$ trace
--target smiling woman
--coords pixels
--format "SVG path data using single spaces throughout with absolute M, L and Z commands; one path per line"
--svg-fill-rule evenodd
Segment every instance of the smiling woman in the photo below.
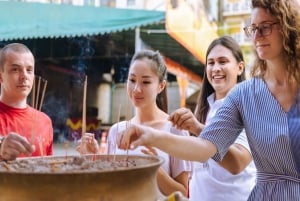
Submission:
M 211 122 L 217 111 L 222 105 L 229 91 L 245 79 L 245 66 L 242 51 L 237 42 L 232 38 L 228 36 L 223 36 L 216 39 L 209 45 L 206 56 L 206 66 L 200 95 L 197 102 L 195 116 L 189 109 L 185 108 L 178 109 L 170 115 L 170 119 L 178 128 L 188 130 L 192 135 L 196 136 L 200 135 L 202 129 Z M 246 200 L 250 193 L 255 183 L 255 175 L 256 171 L 250 151 L 245 132 L 241 132 L 240 136 L 236 140 L 234 144 L 229 149 L 223 160 L 217 163 L 214 160 L 210 159 L 204 163 L 193 163 L 193 172 L 190 183 L 190 201 L 196 201 L 200 200 L 207 201 L 222 200 L 235 201 Z

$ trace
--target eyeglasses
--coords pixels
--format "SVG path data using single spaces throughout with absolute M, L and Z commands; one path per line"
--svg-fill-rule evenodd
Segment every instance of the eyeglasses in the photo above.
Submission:
M 272 26 L 279 23 L 280 22 L 276 22 L 272 23 L 267 22 L 265 23 L 259 24 L 258 26 L 252 25 L 253 26 L 248 26 L 243 28 L 245 33 L 247 37 L 251 38 L 254 37 L 256 30 L 258 30 L 259 34 L 262 36 L 267 36 L 271 34 L 272 32 Z

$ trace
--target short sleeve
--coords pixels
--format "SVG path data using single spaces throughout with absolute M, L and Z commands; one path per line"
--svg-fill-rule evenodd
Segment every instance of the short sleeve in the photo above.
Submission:
M 243 123 L 240 115 L 239 104 L 238 96 L 239 98 L 239 87 L 237 86 L 229 92 L 224 101 L 222 106 L 218 110 L 216 114 L 212 119 L 210 124 L 205 127 L 199 137 L 207 140 L 213 143 L 217 148 L 217 153 L 212 158 L 217 161 L 221 160 L 227 152 L 231 144 L 233 144 L 243 129 Z

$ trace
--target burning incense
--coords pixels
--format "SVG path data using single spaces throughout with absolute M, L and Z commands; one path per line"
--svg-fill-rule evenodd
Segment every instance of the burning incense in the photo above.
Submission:
M 127 166 L 128 168 L 129 156 L 129 147 L 127 147 L 126 152 L 126 160 Z M 127 122 L 126 120 L 126 131 L 129 127 L 130 128 L 131 121 L 130 123 L 131 120 L 128 120 Z
M 83 93 L 83 98 L 82 113 L 82 135 L 83 137 L 86 132 L 86 100 L 87 84 L 87 76 L 85 76 L 84 84 Z
M 41 136 L 39 136 L 38 140 L 39 150 L 40 148 L 40 153 L 43 158 L 44 155 L 43 144 L 43 140 Z
M 69 159 L 68 158 L 68 149 L 69 145 L 68 142 L 65 141 L 64 143 L 65 155 L 65 160 Z
M 113 159 L 113 163 L 115 161 L 116 155 L 116 150 L 117 142 L 116 144 L 117 139 L 114 139 L 114 142 L 113 145 L 110 141 L 111 146 L 114 146 L 112 147 L 113 149 L 113 157 L 114 155 Z M 121 107 L 121 103 L 119 106 L 118 116 L 117 119 L 118 119 L 117 126 L 117 133 L 119 133 L 119 125 L 120 121 Z M 110 148 L 110 145 L 109 146 Z
M 32 98 L 31 103 L 32 107 L 38 110 L 41 110 L 43 103 L 46 89 L 47 85 L 47 80 L 43 79 L 39 76 L 35 76 L 33 81 L 32 92 L 31 91 Z M 41 99 L 40 96 L 40 91 L 42 87 L 43 92 L 42 90 Z
M 32 107 L 35 107 L 35 87 L 36 83 L 35 80 L 35 76 L 33 80 L 32 93 L 32 102 L 31 100 L 32 104 L 31 102 Z
M 130 123 L 129 112 L 129 107 L 130 109 L 129 104 L 129 98 L 127 95 L 126 104 L 126 130 L 130 127 Z M 128 146 L 126 151 L 126 155 L 127 167 L 128 165 L 128 158 L 129 152 L 129 148 Z
M 44 84 L 42 93 L 41 100 L 39 106 L 39 107 L 40 112 L 43 104 L 44 98 L 44 97 L 47 85 L 47 80 L 43 80 Z
M 41 82 L 41 78 L 39 75 L 38 80 L 37 91 L 36 95 L 36 99 L 35 108 L 38 108 L 39 97 L 40 87 Z
M 32 114 L 31 118 L 32 118 L 31 124 L 32 122 L 31 128 L 31 132 L 29 142 L 31 145 L 35 145 L 36 130 L 37 120 L 37 112 L 34 110 L 32 110 Z

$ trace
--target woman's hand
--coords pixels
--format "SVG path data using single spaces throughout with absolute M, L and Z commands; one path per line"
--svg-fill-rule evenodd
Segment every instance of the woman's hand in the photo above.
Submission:
M 194 115 L 190 109 L 186 108 L 182 108 L 175 110 L 171 115 L 170 113 L 169 119 L 177 129 L 182 130 L 187 130 L 191 133 L 198 136 L 204 127 L 204 125 L 199 122 Z
M 133 124 L 131 124 L 129 128 L 123 131 L 118 134 L 117 144 L 120 149 L 135 149 L 136 147 L 144 145 L 145 146 L 152 146 L 152 143 L 155 142 L 155 137 L 157 134 L 158 130 L 151 128 L 151 127 Z
M 76 148 L 77 151 L 81 154 L 94 154 L 98 153 L 99 149 L 99 146 L 97 141 L 93 133 L 85 133 L 79 141 L 79 145 Z

